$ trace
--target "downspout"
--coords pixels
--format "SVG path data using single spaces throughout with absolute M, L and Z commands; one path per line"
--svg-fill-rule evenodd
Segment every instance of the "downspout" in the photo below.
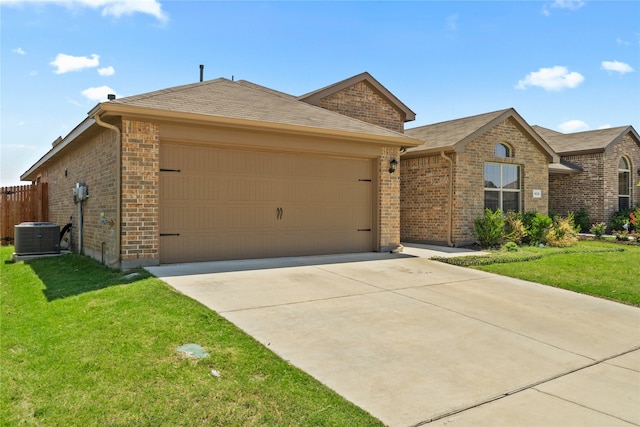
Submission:
M 120 261 L 121 241 L 121 172 L 122 141 L 120 129 L 116 126 L 103 122 L 97 113 L 96 113 L 93 118 L 98 125 L 105 128 L 110 129 L 116 132 L 117 138 L 116 181 L 116 231 L 115 248 L 116 260 L 108 264 L 110 267 L 116 264 Z
M 449 192 L 448 196 L 449 204 L 447 216 L 447 243 L 449 247 L 453 247 L 452 236 L 452 227 L 453 229 L 452 221 L 453 199 L 453 163 L 452 159 L 446 156 L 444 151 L 440 151 L 440 157 L 447 161 L 449 165 Z

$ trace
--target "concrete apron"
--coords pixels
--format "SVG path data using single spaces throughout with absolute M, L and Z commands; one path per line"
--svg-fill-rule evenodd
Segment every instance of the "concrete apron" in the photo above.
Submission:
M 398 254 L 357 254 L 353 255 L 170 265 L 147 269 L 183 293 L 213 309 L 281 356 L 389 425 L 519 425 L 640 425 L 640 309 L 542 285 Z

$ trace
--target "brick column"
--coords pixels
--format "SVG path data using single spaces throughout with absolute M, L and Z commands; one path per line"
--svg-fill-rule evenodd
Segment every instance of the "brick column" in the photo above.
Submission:
M 158 265 L 159 259 L 159 125 L 154 123 L 122 119 L 122 204 L 121 257 L 123 269 L 131 268 L 148 265 Z
M 378 251 L 385 252 L 396 250 L 400 245 L 400 153 L 398 147 L 384 147 L 381 151 L 378 166 L 378 187 L 379 213 L 378 234 L 379 238 L 378 243 Z M 398 161 L 398 169 L 393 173 L 389 173 L 390 160 L 394 158 Z

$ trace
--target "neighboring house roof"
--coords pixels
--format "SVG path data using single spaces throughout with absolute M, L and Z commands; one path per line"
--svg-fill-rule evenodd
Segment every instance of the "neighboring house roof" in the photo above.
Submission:
M 521 126 L 551 158 L 554 163 L 559 163 L 559 157 L 547 143 L 544 139 L 540 137 L 512 107 L 502 110 L 473 116 L 405 130 L 406 135 L 425 141 L 422 145 L 407 149 L 405 156 L 410 157 L 444 151 L 462 151 L 467 144 L 493 127 L 507 119 L 512 118 Z
M 174 87 L 99 103 L 87 114 L 90 115 L 61 141 L 57 140 L 52 149 L 21 176 L 21 180 L 29 180 L 41 165 L 64 150 L 78 138 L 96 126 L 94 118 L 96 114 L 102 117 L 127 115 L 155 120 L 179 120 L 192 121 L 263 131 L 277 131 L 302 134 L 320 137 L 335 137 L 366 142 L 407 147 L 418 145 L 420 142 L 397 132 L 334 112 L 300 101 L 297 97 L 280 92 L 246 81 L 236 81 L 221 78 L 212 80 Z
M 631 133 L 635 138 L 636 142 L 640 145 L 640 138 L 632 126 L 626 126 L 567 134 L 562 133 L 538 126 L 532 126 L 533 129 L 544 138 L 551 147 L 559 154 L 563 156 L 605 152 L 628 133 Z
M 372 86 L 385 98 L 405 114 L 405 122 L 407 122 L 415 120 L 416 114 L 367 72 L 364 72 L 360 74 L 309 93 L 299 96 L 298 99 L 307 103 L 318 106 L 321 99 L 354 85 L 359 82 L 364 81 L 368 83 Z

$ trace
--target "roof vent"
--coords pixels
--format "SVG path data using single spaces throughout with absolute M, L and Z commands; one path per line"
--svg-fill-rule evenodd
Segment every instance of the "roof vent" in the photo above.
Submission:
M 200 72 L 200 82 L 203 82 L 204 74 L 204 66 L 202 63 L 200 66 L 199 64 Z
M 116 99 L 116 95 L 114 94 L 108 94 L 107 97 L 109 101 L 115 100 Z

